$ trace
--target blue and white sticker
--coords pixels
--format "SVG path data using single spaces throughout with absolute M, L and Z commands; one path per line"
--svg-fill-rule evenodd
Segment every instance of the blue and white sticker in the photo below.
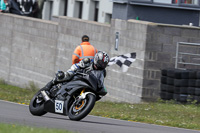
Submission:
M 63 113 L 63 111 L 64 101 L 56 100 L 55 101 L 55 112 L 58 113 Z

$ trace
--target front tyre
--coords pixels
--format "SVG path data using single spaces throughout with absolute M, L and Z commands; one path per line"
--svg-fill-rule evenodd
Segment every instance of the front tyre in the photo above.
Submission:
M 48 112 L 44 111 L 44 102 L 45 102 L 41 94 L 41 91 L 45 89 L 40 89 L 33 97 L 30 102 L 29 106 L 29 110 L 32 115 L 41 116 L 47 113 Z
M 94 106 L 96 101 L 96 96 L 92 94 L 87 94 L 85 99 L 83 99 L 80 101 L 74 101 L 72 105 L 70 106 L 69 111 L 68 117 L 72 120 L 78 121 L 82 119 L 88 115 L 90 113 Z

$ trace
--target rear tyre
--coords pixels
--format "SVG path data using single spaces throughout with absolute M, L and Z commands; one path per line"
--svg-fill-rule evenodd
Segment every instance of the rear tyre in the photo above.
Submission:
M 94 106 L 96 101 L 96 96 L 92 94 L 87 94 L 85 99 L 83 99 L 77 103 L 77 100 L 73 102 L 69 109 L 69 113 L 68 115 L 69 119 L 73 120 L 78 121 L 82 119 L 88 115 L 90 113 Z
M 33 97 L 30 102 L 29 106 L 29 110 L 32 115 L 41 116 L 47 113 L 48 112 L 44 111 L 44 102 L 45 102 L 41 96 L 41 91 L 45 89 L 40 89 Z M 40 94 L 40 99 L 39 97 Z

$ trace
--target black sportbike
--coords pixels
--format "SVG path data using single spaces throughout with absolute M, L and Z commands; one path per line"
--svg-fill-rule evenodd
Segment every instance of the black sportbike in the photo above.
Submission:
M 101 99 L 101 97 L 106 95 L 107 93 L 103 83 L 104 81 L 104 71 L 102 70 L 93 70 L 88 73 L 80 72 L 81 71 L 77 72 L 76 73 L 70 81 L 66 81 L 55 85 L 50 89 L 45 91 L 45 87 L 41 89 L 35 94 L 31 100 L 29 105 L 29 109 L 32 115 L 41 116 L 47 113 L 47 112 L 59 114 L 67 116 L 72 120 L 78 121 L 82 119 L 88 115 L 93 108 L 95 104 L 96 101 Z

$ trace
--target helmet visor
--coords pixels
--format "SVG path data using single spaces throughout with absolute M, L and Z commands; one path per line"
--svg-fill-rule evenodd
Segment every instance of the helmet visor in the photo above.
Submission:
M 98 68 L 102 68 L 102 69 L 106 68 L 106 67 L 108 63 L 101 60 L 98 60 L 96 65 L 97 65 Z

